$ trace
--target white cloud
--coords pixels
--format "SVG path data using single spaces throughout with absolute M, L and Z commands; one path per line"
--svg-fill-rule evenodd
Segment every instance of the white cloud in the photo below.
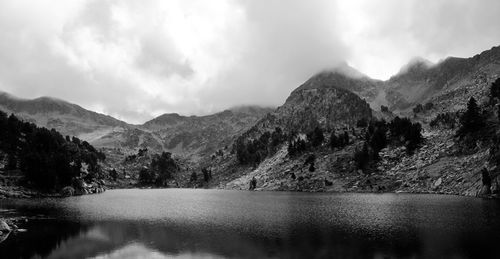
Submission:
M 133 122 L 142 122 L 164 112 L 177 112 L 183 114 L 204 114 L 241 104 L 280 105 L 292 90 L 314 73 L 346 60 L 361 71 L 376 78 L 386 78 L 395 72 L 413 56 L 422 56 L 434 61 L 449 55 L 469 56 L 500 43 L 499 3 L 493 0 L 477 1 L 451 0 L 424 1 L 370 0 L 341 1 L 317 0 L 308 1 L 292 0 L 285 1 L 233 0 L 159 0 L 151 1 L 115 0 L 41 1 L 5 0 L 0 2 L 0 85 L 2 89 L 22 97 L 53 96 Z
M 363 72 L 375 78 L 386 79 L 397 72 L 401 66 L 417 55 L 435 62 L 448 56 L 468 57 L 500 44 L 500 17 L 498 13 L 500 9 L 500 1 L 492 0 L 475 1 L 461 0 L 436 0 L 430 1 L 408 0 L 404 1 L 394 0 L 375 1 L 371 0 L 354 0 L 350 1 L 338 1 L 341 17 L 340 22 L 344 30 L 342 37 L 351 50 L 350 63 Z

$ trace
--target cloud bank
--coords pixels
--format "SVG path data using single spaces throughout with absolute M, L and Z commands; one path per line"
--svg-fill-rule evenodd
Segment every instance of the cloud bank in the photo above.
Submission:
M 282 104 L 291 91 L 315 73 L 344 61 L 370 76 L 384 79 L 395 73 L 414 56 L 421 56 L 434 62 L 447 56 L 470 56 L 500 43 L 500 2 L 493 0 L 476 1 L 454 0 L 421 1 L 373 0 L 345 1 L 313 0 L 264 1 L 222 0 L 154 0 L 150 1 L 86 0 L 59 1 L 51 0 L 5 0 L 0 2 L 0 89 L 21 97 L 54 96 L 136 124 L 166 112 L 177 112 L 181 114 L 206 114 L 234 106 L 248 104 L 274 106 Z

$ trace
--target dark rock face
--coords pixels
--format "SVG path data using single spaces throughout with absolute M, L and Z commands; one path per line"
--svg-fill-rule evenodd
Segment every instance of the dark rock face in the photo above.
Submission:
M 374 101 L 382 87 L 382 81 L 372 79 L 364 75 L 347 65 L 336 69 L 332 71 L 326 71 L 316 74 L 292 92 L 291 95 L 292 97 L 296 91 L 297 92 L 309 89 L 328 89 L 333 87 L 350 91 L 356 94 L 368 102 Z
M 322 73 L 314 76 L 292 92 L 283 105 L 279 107 L 273 112 L 268 114 L 250 129 L 241 135 L 246 139 L 254 139 L 258 138 L 265 132 L 273 132 L 278 126 L 286 133 L 306 133 L 311 131 L 318 126 L 328 131 L 335 128 L 342 129 L 354 126 L 358 120 L 363 119 L 369 120 L 372 115 L 372 110 L 367 102 L 354 93 L 346 89 L 350 85 L 345 85 L 347 76 L 335 72 L 326 74 Z M 355 81 L 359 79 L 351 78 L 347 80 Z
M 323 87 L 315 89 L 299 89 L 294 91 L 287 100 L 284 105 L 278 108 L 275 113 L 281 122 L 280 124 L 289 129 L 301 131 L 308 131 L 313 129 L 318 122 L 321 127 L 330 129 L 335 127 L 353 125 L 360 119 L 364 118 L 368 120 L 371 116 L 371 110 L 368 104 L 358 96 L 346 90 L 332 86 L 327 87 Z

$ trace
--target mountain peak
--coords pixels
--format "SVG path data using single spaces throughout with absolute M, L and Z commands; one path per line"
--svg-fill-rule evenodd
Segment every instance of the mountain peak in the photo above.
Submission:
M 420 72 L 428 69 L 434 65 L 432 62 L 424 58 L 420 57 L 413 57 L 406 65 L 405 64 L 395 76 L 407 73 Z
M 376 87 L 377 80 L 374 80 L 363 74 L 354 68 L 350 66 L 345 62 L 343 62 L 332 68 L 321 72 L 314 75 L 292 92 L 292 94 L 303 90 L 332 88 L 348 90 L 357 94 L 368 100 L 374 99 L 374 91 Z
M 329 71 L 323 71 L 332 73 L 330 72 L 338 73 L 343 75 L 354 79 L 367 78 L 367 76 L 351 66 L 347 63 L 348 62 L 343 61 Z

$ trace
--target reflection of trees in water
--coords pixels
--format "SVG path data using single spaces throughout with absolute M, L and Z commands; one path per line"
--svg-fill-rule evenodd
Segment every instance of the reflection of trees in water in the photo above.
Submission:
M 392 238 L 377 241 L 371 240 L 367 234 L 357 234 L 329 227 L 313 226 L 294 226 L 285 231 L 270 233 L 257 231 L 249 224 L 247 229 L 233 229 L 229 227 L 198 225 L 181 225 L 153 224 L 134 222 L 103 222 L 89 227 L 80 227 L 76 224 L 63 223 L 47 224 L 35 230 L 38 234 L 29 237 L 25 237 L 23 242 L 9 245 L 15 245 L 17 253 L 10 253 L 8 257 L 30 257 L 35 254 L 50 258 L 82 258 L 103 255 L 111 255 L 115 256 L 138 253 L 142 255 L 154 254 L 177 255 L 210 255 L 228 257 L 262 258 L 267 257 L 291 257 L 306 258 L 312 255 L 349 257 L 372 257 L 377 254 L 391 255 L 399 257 L 419 254 L 418 240 L 401 240 L 394 246 Z M 405 235 L 399 232 L 400 237 Z
M 489 245 L 496 239 L 489 238 L 485 240 L 477 236 L 466 237 L 462 236 L 456 239 L 450 239 L 448 234 L 441 233 L 442 242 L 437 242 L 438 246 L 429 243 L 429 240 L 435 240 L 417 230 L 389 230 L 383 233 L 349 229 L 336 226 L 325 226 L 309 224 L 295 225 L 286 230 L 266 232 L 257 231 L 252 224 L 236 229 L 229 226 L 183 225 L 154 224 L 135 222 L 103 222 L 87 228 L 82 228 L 65 238 L 53 239 L 52 253 L 42 253 L 49 258 L 81 258 L 102 255 L 111 255 L 117 257 L 129 255 L 160 255 L 172 256 L 181 255 L 218 256 L 234 258 L 262 258 L 269 257 L 292 258 L 323 257 L 354 258 L 392 257 L 396 258 L 407 257 L 424 257 L 435 255 L 446 257 L 453 255 L 465 255 L 473 257 L 484 255 L 484 246 Z M 462 250 L 456 253 L 451 250 L 439 250 L 439 247 L 456 247 L 459 243 Z M 479 243 L 487 241 L 483 246 Z M 475 248 L 471 250 L 471 245 Z
M 15 233 L 11 233 L 9 237 L 0 245 L 0 254 L 2 258 L 30 258 L 38 256 L 45 258 L 63 241 L 85 230 L 85 227 L 78 223 L 74 223 L 48 219 L 33 219 L 23 224 L 22 227 L 28 229 L 28 232 Z
M 246 210 L 240 209 L 214 215 L 205 214 L 201 217 L 184 218 L 145 220 L 137 219 L 94 222 L 88 225 L 48 219 L 31 220 L 21 227 L 29 231 L 12 235 L 0 246 L 0 258 L 24 258 L 36 256 L 51 258 L 82 258 L 106 255 L 117 258 L 136 255 L 151 256 L 217 256 L 235 258 L 256 258 L 273 257 L 296 258 L 320 257 L 333 258 L 371 258 L 378 257 L 401 258 L 447 258 L 451 257 L 496 258 L 493 248 L 500 239 L 500 224 L 496 219 L 500 206 L 496 203 L 453 197 L 440 197 L 438 201 L 431 199 L 431 208 L 427 208 L 428 201 L 422 203 L 412 198 L 388 205 L 380 202 L 373 206 L 363 202 L 364 208 L 353 207 L 351 202 L 337 203 L 333 209 L 324 211 L 320 210 L 332 205 L 331 199 L 319 199 L 326 196 L 315 196 L 307 201 L 322 202 L 312 210 L 304 210 L 305 203 L 298 196 L 293 201 L 294 206 L 281 207 L 282 213 L 278 213 L 269 206 L 261 206 L 259 210 L 252 209 Z M 58 215 L 62 217 L 67 214 L 35 210 L 32 214 Z M 144 210 L 144 216 L 156 212 Z M 370 195 L 361 197 L 384 197 L 388 196 Z M 354 195 L 343 196 L 355 200 Z

